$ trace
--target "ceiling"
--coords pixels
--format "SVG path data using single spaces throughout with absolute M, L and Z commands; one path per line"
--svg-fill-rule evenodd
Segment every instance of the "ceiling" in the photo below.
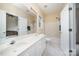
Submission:
M 28 7 L 32 4 L 29 3 L 25 4 L 26 3 L 14 3 L 12 4 L 19 8 L 26 13 L 32 16 L 35 16 L 34 13 L 31 12 Z
M 30 12 L 28 8 L 30 5 L 35 4 L 39 10 L 40 10 L 43 15 L 47 15 L 56 13 L 60 13 L 60 12 L 64 6 L 66 4 L 62 3 L 31 3 L 33 4 L 30 3 L 25 3 L 27 4 L 23 3 L 16 3 L 12 4 L 15 5 L 20 8 L 22 9 L 20 10 L 22 10 L 28 14 L 31 15 L 35 16 L 34 15 L 32 12 Z
M 59 13 L 61 11 L 65 4 L 63 3 L 39 3 L 37 4 L 36 2 L 36 6 L 39 7 L 39 8 L 44 15 L 47 15 L 55 13 Z

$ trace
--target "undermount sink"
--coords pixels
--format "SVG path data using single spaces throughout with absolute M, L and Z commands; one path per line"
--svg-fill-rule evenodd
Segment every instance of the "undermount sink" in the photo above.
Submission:
M 11 45 L 15 43 L 14 39 L 13 41 L 10 42 Z

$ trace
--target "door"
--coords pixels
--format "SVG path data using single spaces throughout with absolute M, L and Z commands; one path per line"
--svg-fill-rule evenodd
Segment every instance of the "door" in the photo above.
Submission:
M 61 25 L 61 48 L 67 57 L 68 55 L 69 57 L 69 4 L 65 5 L 65 6 L 62 11 L 60 17 L 61 21 L 60 19 Z
M 6 37 L 6 12 L 0 10 L 0 40 L 1 40 Z

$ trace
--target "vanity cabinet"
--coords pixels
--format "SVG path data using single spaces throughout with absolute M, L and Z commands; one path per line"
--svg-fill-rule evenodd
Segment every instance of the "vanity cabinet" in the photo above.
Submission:
M 27 49 L 20 54 L 18 55 L 21 56 L 41 56 L 43 53 L 46 47 L 46 40 L 43 38 L 41 39 L 37 42 L 35 43 Z

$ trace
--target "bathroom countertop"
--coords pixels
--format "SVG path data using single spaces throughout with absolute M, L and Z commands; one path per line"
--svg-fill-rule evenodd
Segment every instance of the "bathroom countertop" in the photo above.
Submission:
M 15 44 L 12 45 L 8 44 L 4 44 L 0 46 L 0 48 L 2 47 L 2 49 L 0 49 L 0 55 L 1 56 L 17 56 L 18 55 L 28 48 L 41 39 L 45 37 L 45 35 L 43 34 L 31 34 L 27 37 L 28 36 L 23 36 L 21 38 L 21 36 L 17 38 L 21 40 L 16 41 L 18 40 L 16 40 Z M 3 47 L 4 47 L 4 48 L 3 49 Z

